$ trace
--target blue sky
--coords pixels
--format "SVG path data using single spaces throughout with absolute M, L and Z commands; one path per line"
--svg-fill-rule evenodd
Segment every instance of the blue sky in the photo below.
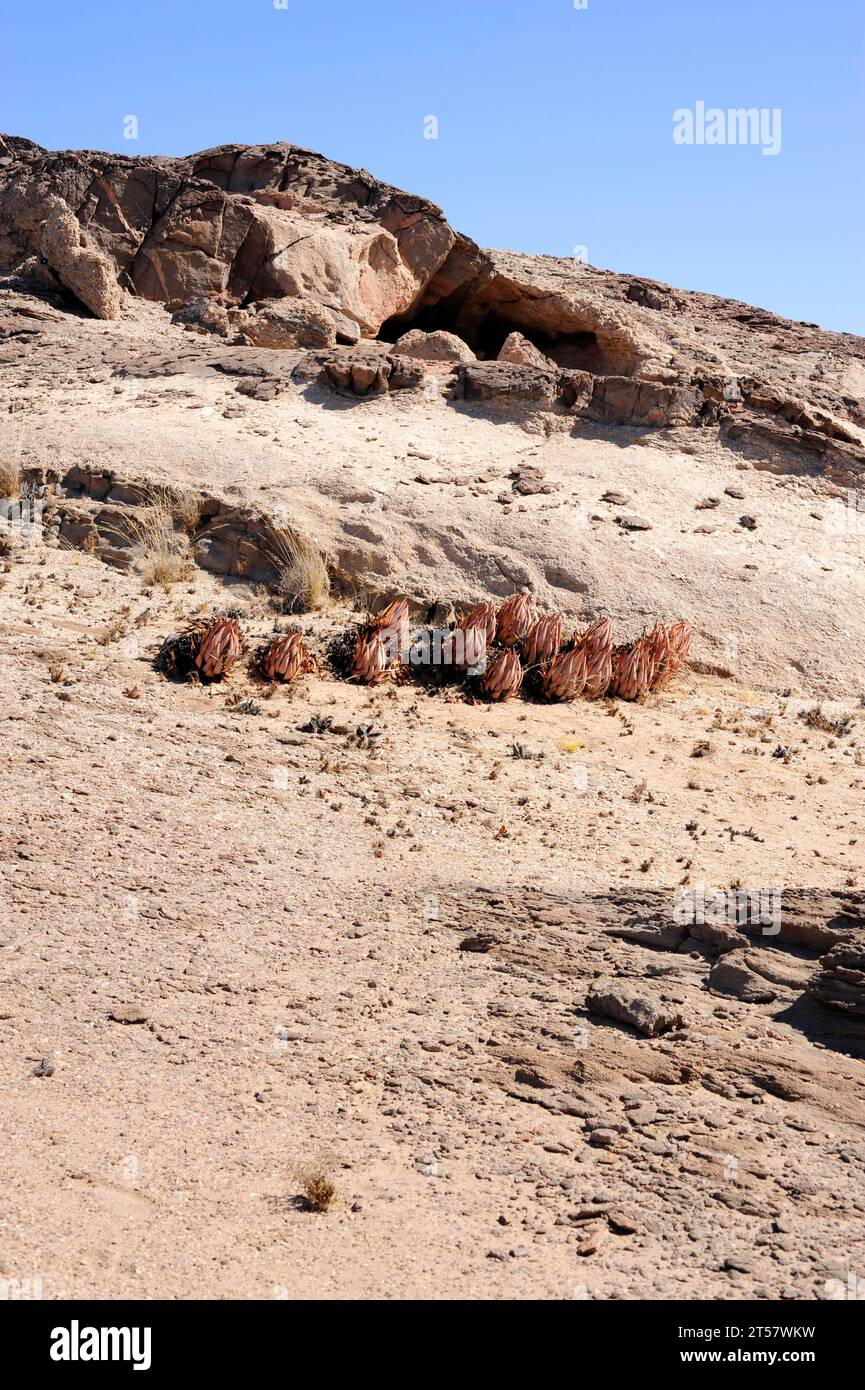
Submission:
M 39 7 L 7 6 L 3 21 L 4 81 L 0 94 L 0 130 L 27 136 L 51 148 L 92 148 L 137 153 L 181 154 L 223 142 L 284 140 L 312 148 L 438 202 L 454 225 L 483 244 L 565 256 L 584 245 L 593 264 L 736 298 L 835 329 L 865 333 L 863 149 L 865 145 L 865 5 L 853 0 L 592 0 L 581 10 L 570 0 L 288 0 L 152 0 L 144 5 L 89 0 L 40 0 Z M 781 110 L 781 152 L 767 157 L 758 145 L 676 145 L 673 112 L 700 102 L 711 108 L 755 107 Z M 124 140 L 124 116 L 138 117 L 139 139 Z M 424 117 L 438 120 L 438 139 L 424 139 Z

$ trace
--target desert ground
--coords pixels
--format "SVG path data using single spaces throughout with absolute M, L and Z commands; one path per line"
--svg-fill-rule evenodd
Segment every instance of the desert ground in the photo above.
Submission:
M 701 420 L 576 418 L 546 396 L 545 369 L 426 360 L 400 390 L 389 341 L 332 346 L 330 365 L 300 345 L 280 349 L 191 329 L 140 286 L 104 317 L 14 265 L 0 284 L 0 458 L 38 522 L 0 533 L 0 713 L 6 785 L 0 822 L 0 1062 L 4 1100 L 0 1280 L 35 1283 L 44 1298 L 409 1299 L 829 1299 L 855 1297 L 865 1257 L 865 868 L 865 526 L 858 510 L 865 344 L 796 324 L 776 329 L 817 394 L 822 444 L 778 409 L 785 433 L 736 432 Z M 690 659 L 671 685 L 637 700 L 484 702 L 473 685 L 390 676 L 372 687 L 341 679 L 328 660 L 332 639 L 386 599 L 406 593 L 416 622 L 449 623 L 468 604 L 521 590 L 574 631 L 607 614 L 624 642 L 659 620 L 693 624 Z M 299 627 L 318 664 L 288 687 L 266 683 L 242 660 L 225 680 L 171 679 L 154 665 L 162 643 L 191 620 L 232 612 L 252 650 L 279 629 Z M 308 536 L 330 569 L 330 598 L 297 612 L 266 542 L 282 526 Z M 738 891 L 763 904 L 761 920 L 685 910 Z M 155 567 L 150 524 L 171 499 L 184 505 L 171 520 L 172 564 Z M 392 388 L 358 393 L 370 360 L 388 361 Z M 454 390 L 460 372 L 494 388 Z M 328 1186 L 327 1211 L 313 1210 L 315 1183 Z

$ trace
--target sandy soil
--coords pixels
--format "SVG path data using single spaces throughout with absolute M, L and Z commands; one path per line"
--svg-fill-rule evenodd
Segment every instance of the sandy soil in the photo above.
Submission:
M 20 438 L 24 467 L 90 464 L 284 507 L 357 574 L 428 600 L 502 593 L 524 578 L 575 622 L 606 610 L 631 634 L 653 615 L 693 619 L 695 668 L 643 705 L 489 706 L 403 684 L 363 691 L 320 672 L 273 694 L 239 670 L 211 688 L 167 681 L 151 664 L 160 641 L 201 606 L 236 606 L 251 642 L 268 635 L 277 615 L 260 588 L 196 571 L 167 591 L 70 549 L 12 544 L 0 562 L 0 725 L 6 773 L 0 828 L 0 1060 L 4 1099 L 0 1278 L 40 1280 L 45 1297 L 266 1298 L 827 1298 L 863 1265 L 865 1026 L 817 1006 L 805 989 L 832 932 L 865 923 L 862 536 L 827 533 L 822 482 L 684 435 L 593 437 L 455 409 L 435 393 L 349 405 L 297 386 L 270 403 L 243 401 L 232 380 L 201 363 L 212 348 L 170 329 L 154 309 L 115 325 L 47 318 L 26 368 L 7 348 L 2 445 Z M 732 985 L 716 943 L 672 932 L 676 894 L 701 887 L 778 890 L 785 924 L 780 933 L 739 932 Z M 607 983 L 673 1020 L 655 1037 L 603 1014 L 586 997 Z M 303 1209 L 301 1169 L 329 1172 L 337 1198 L 326 1215 Z M 625 536 L 601 495 L 623 489 L 654 529 Z M 355 615 L 340 606 L 301 622 L 317 651 Z M 528 457 L 555 491 L 517 496 L 510 475 Z M 837 735 L 807 719 L 817 704 L 850 729 Z M 177 360 L 146 377 L 158 349 Z M 137 386 L 116 375 L 124 352 Z
M 2 726 L 10 760 L 3 845 L 4 1274 L 42 1279 L 46 1296 L 299 1297 L 813 1297 L 862 1258 L 862 1032 L 800 1000 L 817 954 L 769 937 L 748 942 L 748 957 L 766 957 L 777 998 L 757 1005 L 706 990 L 714 954 L 698 944 L 671 952 L 608 935 L 620 921 L 664 916 L 681 881 L 848 889 L 861 881 L 861 714 L 850 737 L 835 740 L 804 725 L 805 699 L 770 697 L 695 676 L 643 707 L 472 706 L 403 686 L 370 693 L 314 675 L 268 699 L 242 674 L 207 690 L 169 683 L 151 669 L 153 647 L 186 611 L 217 596 L 207 577 L 165 596 L 82 555 L 33 548 L 3 576 Z M 684 1027 L 651 1040 L 582 1009 L 587 987 L 597 975 L 639 981 L 650 997 L 681 1010 Z M 325 1159 L 339 1197 L 327 1216 L 299 1210 L 297 1169 Z M 232 591 L 251 636 L 268 633 L 273 618 L 243 584 Z M 308 623 L 318 643 L 346 614 Z M 488 931 L 488 951 L 460 950 L 464 939 Z M 301 732 L 314 714 L 333 721 L 324 732 Z M 236 700 L 252 697 L 260 714 L 237 713 Z M 609 1146 L 591 1140 L 599 1126 L 614 1133 Z M 45 1057 L 54 1074 L 33 1075 Z

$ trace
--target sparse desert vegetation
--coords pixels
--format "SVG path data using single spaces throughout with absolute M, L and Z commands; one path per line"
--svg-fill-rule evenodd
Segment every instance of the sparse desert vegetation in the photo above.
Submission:
M 163 505 L 156 503 L 148 506 L 134 519 L 129 522 L 134 563 L 145 583 L 169 587 L 189 576 L 191 566 L 188 536 L 176 528 L 171 512 Z
M 266 550 L 278 572 L 277 589 L 286 613 L 320 611 L 326 607 L 330 599 L 330 579 L 325 558 L 313 541 L 290 527 L 270 529 Z
M 32 216 L 0 237 L 0 256 L 28 254 L 0 276 L 0 459 L 25 455 L 25 485 L 44 503 L 41 529 L 3 545 L 0 730 L 7 737 L 1 882 L 4 1267 L 40 1271 L 46 1296 L 147 1298 L 816 1299 L 860 1262 L 865 1194 L 865 883 L 863 877 L 865 570 L 848 500 L 865 461 L 859 340 L 727 301 L 570 261 L 472 247 L 431 204 L 282 143 L 154 162 L 60 153 L 0 138 L 0 224 L 8 179 Z M 34 209 L 47 188 L 80 189 L 62 219 L 80 256 L 59 257 Z M 171 236 L 151 220 L 147 181 L 172 183 Z M 296 224 L 307 218 L 334 253 L 326 277 Z M 356 276 L 358 245 L 378 248 Z M 392 639 L 419 646 L 407 666 Z
M 337 1198 L 337 1190 L 335 1180 L 326 1163 L 321 1160 L 316 1160 L 310 1163 L 297 1165 L 294 1176 L 299 1185 L 307 1210 L 317 1214 L 324 1214 L 331 1210 Z

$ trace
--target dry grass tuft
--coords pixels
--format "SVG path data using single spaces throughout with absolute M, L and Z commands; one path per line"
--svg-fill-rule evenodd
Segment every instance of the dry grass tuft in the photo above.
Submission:
M 330 1170 L 330 1162 L 325 1158 L 320 1156 L 307 1165 L 297 1165 L 294 1170 L 294 1176 L 299 1184 L 308 1210 L 317 1213 L 326 1213 L 333 1206 L 337 1195 L 336 1186 Z
M 190 538 L 201 520 L 201 504 L 195 493 L 187 489 L 175 489 L 160 486 L 142 488 L 139 514 L 127 517 L 117 528 L 109 528 L 123 547 L 130 546 L 132 563 L 147 585 L 158 585 L 168 589 L 172 584 L 190 577 L 193 561 Z
M 331 1177 L 325 1172 L 310 1170 L 298 1177 L 308 1210 L 318 1213 L 325 1213 L 330 1209 L 336 1199 L 336 1187 Z
M 200 525 L 202 517 L 202 502 L 198 495 L 188 488 L 177 488 L 166 499 L 165 507 L 170 513 L 175 523 L 188 535 L 193 535 Z
M 8 446 L 7 450 L 0 457 L 0 499 L 7 499 L 18 498 L 21 494 L 22 474 L 21 463 L 23 430 L 23 426 L 18 432 L 16 442 Z
M 197 530 L 202 518 L 202 499 L 190 488 L 182 485 L 174 486 L 159 484 L 143 486 L 140 490 L 141 505 L 167 513 L 175 525 L 191 536 Z
M 850 733 L 853 727 L 853 720 L 847 716 L 842 716 L 836 719 L 826 715 L 820 704 L 812 708 L 801 712 L 801 716 L 808 727 L 823 732 L 839 737 L 843 737 Z
M 163 505 L 151 505 L 137 518 L 127 523 L 134 562 L 146 583 L 167 587 L 189 576 L 191 569 L 189 538 L 185 533 L 176 529 L 172 515 Z
M 329 604 L 331 590 L 329 574 L 325 558 L 313 541 L 290 528 L 271 529 L 267 554 L 279 572 L 279 591 L 285 612 L 307 612 L 326 608 Z
M 21 482 L 21 471 L 19 459 L 9 456 L 0 459 L 0 498 L 5 499 L 16 498 L 20 496 Z

